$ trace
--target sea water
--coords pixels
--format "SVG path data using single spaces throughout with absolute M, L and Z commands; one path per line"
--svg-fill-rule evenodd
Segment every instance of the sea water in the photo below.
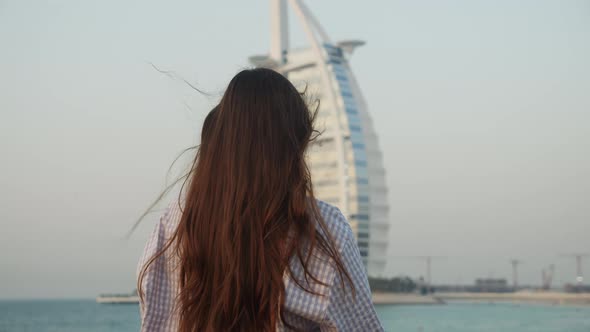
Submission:
M 383 324 L 387 331 L 412 332 L 590 332 L 590 307 L 558 306 L 528 304 L 498 303 L 462 303 L 458 302 L 444 305 L 416 306 L 376 306 L 377 312 Z
M 535 305 L 525 305 L 505 303 L 452 303 L 444 305 L 387 306 L 381 305 L 376 307 L 379 316 L 387 331 L 404 332 L 590 332 L 590 307 Z M 139 331 L 139 314 L 137 305 L 128 305 L 98 304 L 91 300 L 68 300 L 58 301 L 41 300 L 37 301 L 0 301 L 0 332 L 23 331 L 46 332 L 55 331 L 74 332 L 120 331 Z

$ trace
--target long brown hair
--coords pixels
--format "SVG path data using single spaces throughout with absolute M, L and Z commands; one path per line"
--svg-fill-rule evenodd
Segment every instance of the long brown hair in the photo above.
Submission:
M 178 226 L 169 244 L 143 267 L 138 287 L 141 296 L 141 281 L 151 263 L 168 248 L 174 250 L 179 259 L 179 292 L 176 305 L 180 331 L 274 331 L 280 321 L 289 326 L 282 315 L 285 297 L 284 274 L 291 275 L 289 261 L 296 258 L 303 268 L 306 280 L 321 283 L 308 268 L 311 259 L 319 254 L 329 258 L 338 271 L 343 288 L 345 279 L 354 293 L 351 280 L 317 207 L 313 194 L 310 173 L 305 161 L 306 148 L 314 135 L 313 123 L 316 112 L 309 109 L 303 97 L 283 75 L 268 69 L 241 70 L 230 82 L 218 106 L 210 113 L 205 122 L 199 148 L 187 180 L 182 215 Z M 302 289 L 314 293 L 304 282 L 294 280 Z

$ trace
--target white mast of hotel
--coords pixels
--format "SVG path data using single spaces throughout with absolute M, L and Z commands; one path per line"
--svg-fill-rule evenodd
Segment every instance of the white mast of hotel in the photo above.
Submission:
M 286 53 L 289 46 L 288 23 L 287 5 L 285 0 L 271 0 L 271 38 L 270 57 L 278 63 L 282 65 L 286 62 Z

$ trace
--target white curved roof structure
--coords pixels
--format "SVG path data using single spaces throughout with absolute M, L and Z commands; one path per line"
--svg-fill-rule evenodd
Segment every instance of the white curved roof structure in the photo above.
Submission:
M 317 20 L 300 0 L 288 0 L 289 4 L 301 22 L 310 44 L 308 49 L 289 49 L 287 14 L 287 0 L 271 0 L 271 48 L 269 56 L 254 56 L 249 59 L 256 66 L 269 67 L 285 75 L 301 90 L 305 89 L 310 97 L 321 100 L 315 127 L 323 133 L 309 148 L 308 157 L 316 197 L 339 207 L 348 219 L 355 234 L 369 276 L 381 276 L 385 268 L 389 236 L 388 199 L 382 156 L 364 98 L 351 70 L 347 57 L 355 47 L 364 45 L 363 41 L 345 41 L 338 44 L 333 44 Z

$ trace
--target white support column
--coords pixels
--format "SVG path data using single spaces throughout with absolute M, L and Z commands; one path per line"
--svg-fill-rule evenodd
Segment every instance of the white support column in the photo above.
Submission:
M 287 5 L 286 0 L 271 0 L 271 42 L 270 57 L 282 65 L 286 62 L 286 52 L 289 46 L 288 21 Z

